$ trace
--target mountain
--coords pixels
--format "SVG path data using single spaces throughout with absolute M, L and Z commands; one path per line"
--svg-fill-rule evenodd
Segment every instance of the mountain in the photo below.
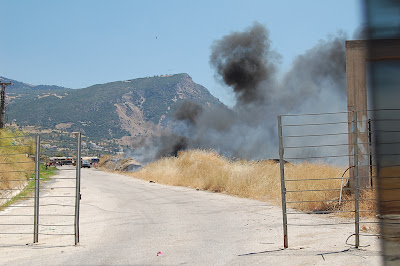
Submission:
M 14 93 L 26 93 L 36 91 L 36 92 L 41 91 L 52 91 L 71 90 L 67 88 L 54 85 L 33 85 L 25 83 L 10 79 L 0 76 L 0 81 L 8 81 L 12 83 L 14 85 L 7 87 L 7 91 L 11 91 Z
M 211 95 L 205 87 L 195 83 L 187 73 L 171 75 L 157 76 L 94 85 L 83 89 L 70 89 L 57 86 L 40 85 L 36 86 L 12 80 L 13 86 L 8 86 L 6 90 L 6 98 L 7 106 L 6 111 L 7 121 L 19 127 L 33 126 L 40 130 L 61 130 L 65 132 L 80 131 L 91 140 L 99 142 L 104 141 L 117 141 L 125 145 L 131 141 L 137 141 L 141 138 L 157 135 L 171 117 L 178 104 L 185 100 L 189 100 L 209 109 L 215 105 L 224 106 L 218 99 Z M 9 79 L 0 77 L 3 81 Z

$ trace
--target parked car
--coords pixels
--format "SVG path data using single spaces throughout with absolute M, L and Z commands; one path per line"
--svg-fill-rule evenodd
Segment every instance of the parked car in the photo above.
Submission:
M 86 168 L 84 167 L 90 168 L 91 166 L 90 162 L 87 160 L 82 160 L 81 167 L 84 168 Z

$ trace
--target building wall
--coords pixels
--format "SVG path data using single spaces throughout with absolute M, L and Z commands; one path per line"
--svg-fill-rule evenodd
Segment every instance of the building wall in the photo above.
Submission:
M 358 159 L 358 165 L 359 187 L 368 187 L 371 183 L 370 177 L 369 156 L 370 149 L 369 148 L 368 128 L 367 83 L 366 75 L 367 55 L 367 42 L 358 40 L 354 41 L 346 41 L 346 64 L 347 86 L 348 121 L 349 123 L 349 155 L 355 154 L 357 148 Z M 350 174 L 349 186 L 354 188 L 355 164 L 355 160 L 354 156 L 349 156 Z M 357 113 L 357 140 L 358 146 L 352 144 L 355 143 L 354 134 L 353 135 L 354 130 L 355 112 Z

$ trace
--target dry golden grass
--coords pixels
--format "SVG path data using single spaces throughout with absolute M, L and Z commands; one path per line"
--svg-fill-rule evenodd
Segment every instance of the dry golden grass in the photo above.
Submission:
M 211 150 L 190 150 L 179 152 L 178 157 L 172 157 L 164 158 L 147 165 L 139 171 L 128 174 L 137 178 L 169 185 L 182 186 L 224 193 L 240 197 L 256 199 L 281 204 L 280 164 L 272 160 L 259 161 L 233 160 L 228 159 Z M 333 210 L 354 211 L 354 201 L 344 201 L 339 207 L 338 203 L 342 182 L 341 177 L 346 169 L 321 163 L 302 163 L 296 164 L 286 163 L 285 168 L 285 179 L 294 181 L 287 181 L 286 186 L 287 191 L 312 190 L 325 190 L 319 191 L 287 192 L 287 202 L 304 201 L 300 203 L 288 203 L 288 207 L 304 211 L 329 211 Z M 360 201 L 360 210 L 376 210 L 374 201 Z M 376 199 L 372 190 L 361 193 L 361 197 Z M 342 200 L 351 200 L 352 195 L 344 192 Z M 346 175 L 342 183 L 345 184 L 347 180 Z M 360 214 L 370 214 L 364 212 Z
M 377 193 L 375 189 L 369 189 L 367 190 L 361 190 L 360 193 L 359 197 L 360 199 L 359 204 L 360 216 L 369 217 L 374 217 L 378 214 L 377 209 L 377 200 L 376 202 L 377 197 L 376 193 Z M 350 202 L 344 202 L 343 206 L 341 206 L 340 210 L 347 212 L 347 216 L 351 216 L 354 214 L 352 213 L 350 214 L 348 213 L 354 211 L 354 202 L 352 201 Z M 352 199 L 350 195 L 346 195 L 345 194 L 344 199 L 348 199 L 352 200 Z
M 0 131 L 0 192 L 7 189 L 20 187 L 26 184 L 26 183 L 34 169 L 34 162 L 26 155 L 32 152 L 34 145 L 33 140 L 26 138 L 21 138 L 22 133 L 18 132 L 12 132 L 4 129 Z
M 253 162 L 249 162 L 244 160 L 236 161 L 229 160 L 212 151 L 194 150 L 180 152 L 177 158 L 174 157 L 164 158 L 148 165 L 132 175 L 147 180 L 151 180 L 168 185 L 183 186 L 225 193 L 242 197 L 261 199 L 279 200 L 280 190 L 279 165 L 271 161 Z
M 114 158 L 110 155 L 103 155 L 101 158 L 100 162 L 99 163 L 99 167 L 102 167 L 106 169 L 111 169 L 110 163 L 112 163 L 112 159 Z
M 311 163 L 303 162 L 305 163 L 288 165 L 285 169 L 285 179 L 289 181 L 286 182 L 287 196 L 287 202 L 294 202 L 303 201 L 303 202 L 288 204 L 291 207 L 306 211 L 321 210 L 325 211 L 332 208 L 332 203 L 338 201 L 340 196 L 340 190 L 342 183 L 345 184 L 347 179 L 343 180 L 340 179 L 345 169 L 321 163 Z M 297 191 L 295 192 L 289 192 L 291 191 Z

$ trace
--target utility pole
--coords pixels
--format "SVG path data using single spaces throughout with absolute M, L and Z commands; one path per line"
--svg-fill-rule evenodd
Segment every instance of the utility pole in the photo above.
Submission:
M 11 82 L 1 82 L 0 80 L 1 90 L 1 94 L 0 111 L 0 129 L 2 129 L 4 128 L 4 124 L 5 108 L 5 90 L 6 86 L 13 85 Z

